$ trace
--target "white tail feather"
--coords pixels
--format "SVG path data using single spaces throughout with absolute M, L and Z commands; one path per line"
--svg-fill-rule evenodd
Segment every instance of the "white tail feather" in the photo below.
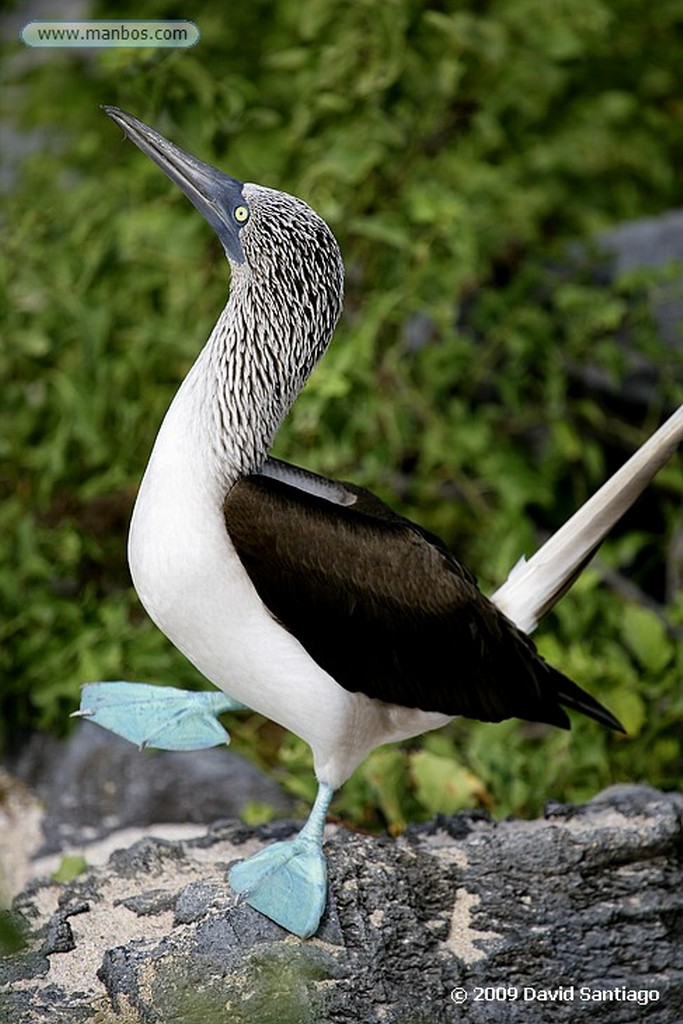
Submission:
M 629 508 L 673 453 L 683 438 L 683 404 L 594 495 L 525 563 L 517 563 L 502 586 L 492 596 L 493 603 L 524 632 L 532 633 L 540 618 L 559 600 L 603 538 Z

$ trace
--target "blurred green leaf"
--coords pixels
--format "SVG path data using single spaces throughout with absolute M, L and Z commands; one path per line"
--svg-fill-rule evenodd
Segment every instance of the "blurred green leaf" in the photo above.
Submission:
M 628 605 L 623 609 L 622 632 L 624 642 L 636 656 L 641 666 L 656 675 L 662 671 L 672 658 L 672 646 L 662 621 L 649 609 L 636 605 Z
M 77 855 L 66 855 L 61 858 L 59 866 L 52 874 L 52 879 L 59 883 L 68 883 L 81 874 L 87 869 L 87 861 L 83 856 Z
M 451 751 L 444 756 L 425 750 L 413 752 L 410 756 L 410 769 L 416 789 L 416 796 L 422 806 L 432 815 L 437 813 L 452 814 L 464 808 L 475 806 L 483 802 L 487 796 L 484 784 L 475 774 L 459 764 Z
M 25 938 L 23 930 L 15 916 L 10 911 L 0 910 L 0 952 L 4 955 L 9 955 L 20 952 L 25 947 Z
M 405 794 L 408 788 L 406 761 L 400 750 L 392 747 L 381 747 L 373 752 L 363 764 L 359 770 L 369 787 L 371 793 L 386 821 L 390 831 L 397 833 L 403 830 L 407 823 L 405 816 Z

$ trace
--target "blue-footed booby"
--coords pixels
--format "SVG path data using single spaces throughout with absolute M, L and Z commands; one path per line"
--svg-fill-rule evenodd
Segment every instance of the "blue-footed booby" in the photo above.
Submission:
M 91 683 L 84 687 L 80 713 L 140 744 L 179 750 L 225 742 L 228 737 L 216 714 L 251 707 L 302 737 L 312 748 L 319 790 L 311 815 L 294 841 L 276 843 L 230 869 L 230 884 L 252 906 L 302 938 L 316 932 L 328 896 L 322 831 L 332 795 L 376 746 L 438 728 L 459 715 L 494 722 L 513 716 L 568 728 L 567 708 L 579 711 L 610 728 L 622 729 L 616 718 L 584 690 L 544 661 L 527 635 L 571 583 L 608 530 L 672 451 L 683 431 L 683 408 L 576 517 L 528 562 L 518 565 L 491 600 L 480 593 L 474 578 L 440 539 L 397 513 L 370 492 L 353 484 L 328 479 L 268 455 L 278 428 L 329 343 L 342 309 L 343 265 L 337 242 L 327 224 L 304 202 L 286 193 L 237 180 L 192 156 L 131 115 L 109 105 L 105 113 L 176 183 L 212 226 L 224 248 L 232 276 L 227 304 L 163 420 L 134 506 L 128 548 L 131 576 L 143 606 L 172 643 L 219 689 L 211 693 L 195 693 L 128 682 Z

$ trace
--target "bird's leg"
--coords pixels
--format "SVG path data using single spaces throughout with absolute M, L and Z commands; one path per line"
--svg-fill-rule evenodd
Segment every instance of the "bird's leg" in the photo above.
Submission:
M 73 715 L 84 717 L 140 746 L 171 750 L 188 750 L 203 749 L 230 741 L 229 735 L 216 716 L 226 711 L 245 710 L 246 706 L 220 691 L 188 691 L 175 688 L 134 682 L 119 681 L 89 683 L 82 688 L 80 709 Z
M 327 867 L 322 848 L 325 819 L 334 791 L 329 785 L 320 782 L 314 805 L 304 826 L 293 840 L 275 843 L 248 859 L 233 866 L 229 874 L 230 885 L 235 891 L 244 895 L 247 903 L 291 932 L 303 938 L 309 937 L 316 932 L 326 904 L 327 894 Z

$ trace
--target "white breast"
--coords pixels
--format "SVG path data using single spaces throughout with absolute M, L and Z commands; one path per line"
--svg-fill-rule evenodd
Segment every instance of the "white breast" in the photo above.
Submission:
M 233 697 L 301 736 L 313 749 L 318 778 L 337 788 L 376 745 L 441 726 L 448 717 L 395 707 L 346 691 L 315 663 L 300 644 L 267 612 L 230 542 L 221 510 L 225 486 L 217 477 L 197 400 L 203 372 L 199 360 L 176 396 L 164 420 L 140 488 L 131 523 L 128 552 L 132 579 L 141 601 L 157 626 L 211 682 Z

